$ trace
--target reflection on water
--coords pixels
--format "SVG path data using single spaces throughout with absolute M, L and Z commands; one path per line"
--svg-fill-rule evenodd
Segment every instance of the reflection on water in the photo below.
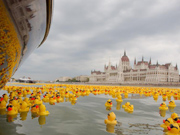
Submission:
M 166 115 L 166 110 L 159 110 L 159 113 L 161 117 L 165 117 Z
M 39 116 L 38 121 L 40 126 L 41 124 L 41 126 L 44 125 L 46 122 L 46 116 Z

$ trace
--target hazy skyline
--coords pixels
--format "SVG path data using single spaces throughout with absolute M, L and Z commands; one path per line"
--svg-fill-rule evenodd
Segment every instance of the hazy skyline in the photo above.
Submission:
M 136 1 L 132 0 L 111 0 L 113 1 L 105 0 L 72 0 L 74 1 L 66 0 L 56 0 L 54 3 L 54 12 L 51 29 L 48 38 L 42 46 L 34 51 L 18 70 L 13 77 L 18 78 L 24 76 L 28 76 L 33 79 L 48 80 L 54 80 L 62 76 L 68 76 L 73 77 L 81 75 L 90 75 L 91 70 L 99 70 L 103 71 L 104 67 L 104 64 L 108 64 L 109 58 L 114 66 L 119 63 L 120 56 L 122 56 L 125 50 L 133 67 L 134 58 L 136 57 L 136 61 L 140 61 L 144 56 L 144 60 L 149 61 L 151 56 L 152 63 L 156 64 L 157 60 L 160 64 L 171 63 L 175 66 L 177 62 L 179 68 L 180 66 L 179 57 L 180 59 L 180 19 L 179 15 L 180 11 L 180 0 L 146 0 L 148 1 L 140 0 Z

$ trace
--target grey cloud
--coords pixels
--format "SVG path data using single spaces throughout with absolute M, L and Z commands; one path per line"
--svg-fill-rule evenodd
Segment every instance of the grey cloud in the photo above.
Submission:
M 170 0 L 164 1 L 160 0 L 152 1 L 154 0 L 148 1 L 141 0 L 137 1 L 131 0 L 115 0 L 111 1 L 107 0 L 72 0 L 74 1 L 67 0 L 55 1 L 53 21 L 49 36 L 44 44 L 36 50 L 33 53 L 18 70 L 14 77 L 29 76 L 35 79 L 53 80 L 61 76 L 73 76 L 85 74 L 89 74 L 92 69 L 102 70 L 105 63 L 107 64 L 109 56 L 113 64 L 119 63 L 120 54 L 123 55 L 124 48 L 126 50 L 132 64 L 135 57 L 139 60 L 144 56 L 145 60 L 147 60 L 151 57 L 154 64 L 157 60 L 161 63 L 171 62 L 174 64 L 179 61 L 180 53 L 179 55 L 180 48 L 179 46 L 180 42 L 179 38 L 180 32 L 180 25 L 179 27 L 180 20 L 179 16 L 180 10 L 180 2 L 177 0 L 172 1 Z M 176 53 L 176 57 L 172 55 Z

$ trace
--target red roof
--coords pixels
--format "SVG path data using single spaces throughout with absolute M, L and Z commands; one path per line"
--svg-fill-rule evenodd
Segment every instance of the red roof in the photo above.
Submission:
M 115 66 L 111 66 L 112 71 L 113 70 L 116 70 L 116 67 Z
M 140 61 L 136 64 L 139 65 L 141 65 L 143 63 L 146 65 L 148 65 L 148 62 L 146 61 Z
M 121 60 L 124 61 L 125 61 L 129 62 L 129 58 L 126 56 L 122 56 Z
M 91 75 L 92 74 L 94 73 L 98 75 L 99 74 L 105 74 L 105 72 L 97 71 L 93 70 L 95 71 L 91 71 Z

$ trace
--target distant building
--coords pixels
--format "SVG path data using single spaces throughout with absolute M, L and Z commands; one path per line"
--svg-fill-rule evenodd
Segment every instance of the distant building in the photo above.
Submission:
M 23 76 L 23 77 L 16 80 L 17 82 L 28 83 L 36 83 L 36 81 L 31 79 L 32 78 L 28 77 Z
M 177 65 L 177 63 L 174 67 L 171 63 L 167 63 L 163 65 L 161 65 L 157 62 L 156 64 L 152 64 L 150 58 L 149 62 L 144 60 L 143 56 L 142 59 L 143 60 L 136 62 L 136 58 L 134 61 L 134 68 L 131 68 L 129 59 L 125 51 L 124 54 L 119 61 L 119 65 L 113 66 L 109 60 L 108 66 L 104 65 L 104 72 L 98 71 L 91 71 L 91 74 L 89 82 L 94 83 L 111 83 L 138 84 L 159 84 L 163 83 L 164 84 L 174 82 L 179 82 L 179 71 Z
M 89 76 L 85 75 L 82 75 L 75 77 L 76 80 L 82 82 L 88 82 L 89 80 Z
M 61 77 L 55 80 L 57 81 L 55 82 L 59 81 L 60 82 L 64 82 L 70 80 L 68 79 L 73 79 L 70 77 Z

